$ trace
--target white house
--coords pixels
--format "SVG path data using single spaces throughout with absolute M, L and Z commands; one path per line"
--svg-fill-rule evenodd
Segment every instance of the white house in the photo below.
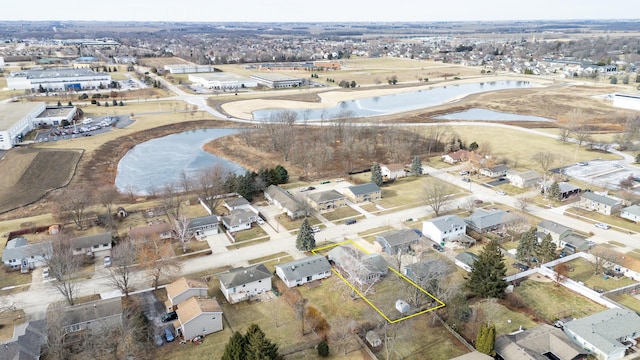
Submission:
M 636 343 L 636 339 L 640 336 L 640 316 L 633 311 L 627 309 L 617 308 L 612 308 L 592 315 L 565 323 L 563 329 L 569 338 L 600 360 L 616 360 L 624 358 L 628 350 Z
M 224 202 L 223 206 L 229 210 L 230 211 L 241 209 L 250 209 L 251 207 L 250 202 L 240 195 L 239 197 L 228 198 L 224 200 Z
M 328 260 L 323 256 L 319 255 L 316 255 L 281 264 L 275 266 L 277 276 L 290 288 L 295 286 L 302 285 L 309 282 L 326 278 L 331 277 L 331 266 Z
M 508 170 L 505 177 L 509 180 L 511 185 L 521 188 L 525 188 L 533 186 L 541 182 L 542 176 L 537 172 L 533 170 L 521 171 L 512 170 Z
M 633 206 L 626 207 L 622 209 L 620 213 L 620 217 L 633 221 L 637 223 L 640 222 L 640 205 L 631 205 Z
M 25 273 L 37 266 L 42 266 L 47 255 L 51 253 L 52 249 L 52 246 L 50 242 L 28 244 L 26 238 L 19 237 L 8 241 L 2 254 L 2 260 L 4 265 L 10 269 L 14 270 L 19 269 Z
M 230 232 L 235 232 L 243 230 L 250 229 L 253 222 L 257 221 L 258 215 L 250 210 L 244 209 L 238 209 L 230 212 L 230 215 L 222 217 L 222 222 L 225 228 Z
M 609 197 L 604 195 L 600 195 L 592 192 L 585 192 L 580 196 L 579 207 L 583 209 L 591 211 L 596 211 L 605 215 L 611 215 L 622 208 L 622 203 L 620 200 Z
M 465 270 L 465 271 L 470 272 L 472 271 L 472 267 L 474 263 L 478 258 L 476 254 L 469 252 L 464 251 L 466 252 L 462 252 L 455 257 L 455 259 L 454 263 L 458 266 Z
M 188 230 L 192 233 L 199 239 L 208 235 L 218 234 L 218 227 L 219 221 L 218 216 L 214 215 L 209 215 L 201 217 L 194 218 L 189 220 L 188 226 Z
M 222 309 L 216 300 L 204 298 L 191 297 L 182 302 L 176 311 L 178 318 L 174 324 L 178 324 L 176 327 L 186 341 L 200 335 L 204 336 L 216 332 L 223 330 L 223 326 Z
M 385 165 L 380 163 L 381 174 L 384 180 L 391 180 L 407 176 L 407 173 L 405 172 L 405 168 L 403 164 L 389 164 Z
M 228 302 L 232 304 L 249 299 L 249 298 L 268 291 L 272 290 L 271 274 L 264 264 L 259 264 L 253 266 L 233 269 L 218 275 L 221 290 Z
M 431 219 L 423 222 L 423 229 L 422 231 L 423 235 L 438 243 L 450 241 L 466 236 L 466 224 L 463 219 L 456 215 L 446 215 Z
M 181 277 L 166 286 L 167 300 L 165 303 L 168 311 L 173 311 L 184 301 L 192 297 L 204 298 L 208 296 L 208 286 L 203 281 Z

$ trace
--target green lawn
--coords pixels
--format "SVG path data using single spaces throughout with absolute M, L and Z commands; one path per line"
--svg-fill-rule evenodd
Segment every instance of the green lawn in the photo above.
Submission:
M 611 299 L 619 303 L 636 312 L 640 313 L 640 300 L 637 299 L 631 295 L 629 294 L 624 293 L 616 295 L 610 296 L 609 296 Z
M 529 306 L 541 316 L 549 322 L 551 322 L 558 318 L 569 316 L 580 318 L 586 316 L 605 310 L 604 306 L 595 303 L 553 282 L 540 282 L 532 280 L 526 280 L 515 288 L 515 292 L 521 296 Z
M 248 241 L 241 242 L 236 244 L 226 246 L 226 249 L 231 250 L 239 249 L 242 248 L 255 245 L 256 244 L 269 241 L 270 240 L 268 237 L 264 237 L 264 238 Z
M 606 280 L 602 274 L 594 275 L 594 265 L 591 263 L 581 258 L 566 263 L 574 270 L 569 273 L 570 278 L 576 281 L 582 281 L 588 288 L 600 288 L 608 291 L 630 285 L 637 282 L 627 277 L 622 277 L 618 280 L 609 276 Z

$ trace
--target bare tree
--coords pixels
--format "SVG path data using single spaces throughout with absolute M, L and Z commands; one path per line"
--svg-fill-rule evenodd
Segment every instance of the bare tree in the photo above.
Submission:
M 107 279 L 111 285 L 122 292 L 127 298 L 131 289 L 131 278 L 133 274 L 136 258 L 136 244 L 132 241 L 123 241 L 112 249 L 112 265 L 109 269 Z
M 595 275 L 599 274 L 606 266 L 610 264 L 615 263 L 620 254 L 614 250 L 610 249 L 600 246 L 596 246 L 590 250 L 591 254 L 595 257 L 595 261 L 593 262 L 594 274 Z
M 470 196 L 468 197 L 467 197 L 461 205 L 462 208 L 470 214 L 471 214 L 475 211 L 476 207 L 476 200 L 474 197 Z
M 194 183 L 194 179 L 184 170 L 183 169 L 180 173 L 179 178 L 179 182 L 182 189 L 183 193 L 188 193 L 192 190 Z
M 138 257 L 142 266 L 145 270 L 147 276 L 152 282 L 152 286 L 157 290 L 161 278 L 178 272 L 181 268 L 181 263 L 175 257 L 170 243 L 161 239 L 157 236 L 153 236 L 138 243 Z
M 330 335 L 331 343 L 335 344 L 336 348 L 342 348 L 343 355 L 347 355 L 347 351 L 349 343 L 353 335 L 349 328 L 349 324 L 346 320 L 344 321 L 340 321 L 337 327 L 333 327 Z
M 556 154 L 549 152 L 538 152 L 532 156 L 532 160 L 538 163 L 538 164 L 543 171 L 543 181 L 546 181 L 546 177 L 547 173 L 553 166 L 557 162 L 557 158 Z
M 223 194 L 225 186 L 225 180 L 228 174 L 221 165 L 216 165 L 203 171 L 196 177 L 195 186 L 195 190 L 199 197 L 212 212 L 215 212 L 215 209 L 221 201 L 221 195 Z
M 184 200 L 181 193 L 177 187 L 173 184 L 168 184 L 163 188 L 162 193 L 162 203 L 163 209 L 168 220 L 170 222 L 180 218 L 182 205 Z
M 570 137 L 571 133 L 571 129 L 567 126 L 560 126 L 559 129 L 559 140 L 564 143 L 566 143 Z
M 521 196 L 517 198 L 517 205 L 520 210 L 524 212 L 526 212 L 530 205 L 532 201 L 530 197 L 525 196 Z
M 178 240 L 182 247 L 184 253 L 188 252 L 187 251 L 187 246 L 188 242 L 194 239 L 195 233 L 189 228 L 190 220 L 184 216 L 183 216 L 171 222 L 172 231 L 175 238 Z
M 82 229 L 84 220 L 86 216 L 85 212 L 89 204 L 90 198 L 86 188 L 79 188 L 75 189 L 68 189 L 64 191 L 57 197 L 56 202 L 59 208 L 61 214 L 65 219 L 69 219 L 75 223 L 78 229 Z
M 64 320 L 64 303 L 58 302 L 50 305 L 47 310 L 47 341 L 44 350 L 45 359 L 52 359 L 56 360 L 61 359 L 69 359 L 71 355 L 71 350 L 69 345 L 66 341 L 65 343 L 66 331 L 63 320 Z
M 569 267 L 566 263 L 562 262 L 561 262 L 554 267 L 554 271 L 556 272 L 556 279 L 555 279 L 557 284 L 564 282 L 569 276 Z
M 101 205 L 107 209 L 107 219 L 109 228 L 113 228 L 113 214 L 112 209 L 115 202 L 117 198 L 118 194 L 117 190 L 112 186 L 104 186 L 99 188 L 97 192 L 97 197 Z
M 64 296 L 69 305 L 73 305 L 78 294 L 78 279 L 77 274 L 79 270 L 81 262 L 80 257 L 74 256 L 70 244 L 68 235 L 59 232 L 52 240 L 50 249 L 49 247 L 45 253 L 44 260 L 45 265 L 49 268 L 50 276 L 56 280 L 50 283 Z
M 429 207 L 433 210 L 436 216 L 440 216 L 439 215 L 445 204 L 451 201 L 452 196 L 454 191 L 450 186 L 443 182 L 435 179 L 431 179 L 424 188 L 424 197 L 425 201 Z

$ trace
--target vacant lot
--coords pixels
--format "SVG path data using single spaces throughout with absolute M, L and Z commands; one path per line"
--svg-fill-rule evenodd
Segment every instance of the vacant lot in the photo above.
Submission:
M 64 186 L 71 180 L 83 151 L 69 150 L 47 150 L 28 148 L 21 148 L 10 151 L 0 164 L 0 213 L 29 204 L 38 200 L 51 190 Z

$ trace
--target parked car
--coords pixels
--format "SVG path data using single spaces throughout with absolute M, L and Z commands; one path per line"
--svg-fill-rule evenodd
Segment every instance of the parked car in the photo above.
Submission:
M 497 193 L 499 195 L 503 195 L 503 196 L 507 194 L 503 191 L 502 190 L 498 190 Z
M 512 266 L 520 270 L 521 271 L 525 271 L 529 269 L 529 266 L 526 265 L 521 263 L 514 263 Z
M 43 279 L 45 279 L 49 278 L 50 275 L 49 268 L 44 268 L 42 274 Z
M 608 224 L 602 223 L 597 223 L 594 225 L 598 228 L 606 230 L 610 229 L 610 226 Z
M 175 320 L 178 318 L 177 313 L 174 311 L 170 312 L 169 312 L 163 315 L 162 314 L 161 321 L 163 322 L 167 322 Z
M 461 180 L 464 182 L 468 182 L 466 183 L 471 182 L 470 178 L 466 177 Z
M 167 342 L 171 342 L 174 341 L 175 337 L 173 331 L 168 327 L 166 328 L 165 329 L 165 338 Z
M 265 223 L 263 219 L 259 217 L 258 217 L 256 221 L 259 225 L 264 225 Z
M 104 259 L 103 264 L 104 262 L 104 267 L 109 268 L 107 267 L 111 267 L 112 263 L 111 261 L 111 257 L 109 256 L 105 256 Z
M 459 173 L 459 175 L 464 176 L 469 175 L 469 171 L 465 170 L 461 170 Z
M 445 251 L 444 247 L 439 244 L 433 244 L 432 247 L 439 252 L 443 252 Z
M 350 218 L 352 219 L 347 219 L 345 222 L 346 225 L 351 225 L 356 223 L 357 221 L 356 219 Z
M 320 226 L 316 225 L 315 225 L 311 227 L 312 232 L 316 233 L 317 232 L 321 231 L 321 230 Z

